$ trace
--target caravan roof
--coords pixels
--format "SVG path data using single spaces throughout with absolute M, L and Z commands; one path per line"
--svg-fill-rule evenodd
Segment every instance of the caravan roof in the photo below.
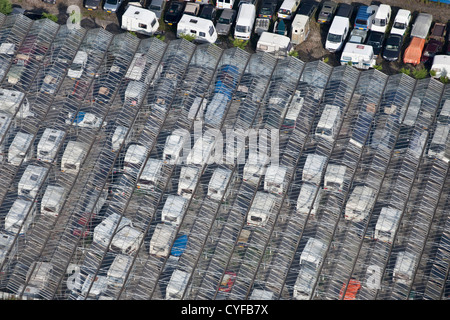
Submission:
M 390 207 L 383 207 L 378 218 L 375 229 L 384 232 L 391 232 L 395 230 L 400 220 L 399 220 L 402 212 L 400 210 Z
M 188 200 L 182 196 L 174 195 L 169 195 L 167 198 L 161 213 L 161 220 L 165 222 L 176 223 L 183 214 L 184 214 Z

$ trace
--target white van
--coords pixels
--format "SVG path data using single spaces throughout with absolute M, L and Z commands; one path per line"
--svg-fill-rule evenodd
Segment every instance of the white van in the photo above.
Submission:
M 391 17 L 391 8 L 389 5 L 385 4 L 380 4 L 374 18 L 371 28 L 372 31 L 378 32 L 385 33 Z
M 296 207 L 296 211 L 301 214 L 310 215 L 310 217 L 314 218 L 318 210 L 322 194 L 322 189 L 318 186 L 314 184 L 307 183 L 303 183 L 298 197 Z
M 440 159 L 448 163 L 449 161 L 450 153 L 449 138 L 450 124 L 443 124 L 438 122 L 432 139 L 427 153 L 428 157 L 432 157 Z
M 84 161 L 88 151 L 88 146 L 86 143 L 75 141 L 69 141 L 66 147 L 61 160 L 61 171 L 66 173 L 73 174 L 78 174 L 80 168 Z
M 45 180 L 49 169 L 45 167 L 42 167 L 34 165 L 28 165 L 25 170 L 18 184 L 18 195 L 26 197 L 32 199 L 34 199 L 40 191 L 41 187 Z
M 8 212 L 5 218 L 4 227 L 6 231 L 16 234 L 18 233 L 22 235 L 25 234 L 28 228 L 33 221 L 36 214 L 36 204 L 34 201 L 26 200 L 22 198 L 17 198 Z
M 145 146 L 138 144 L 130 144 L 125 154 L 123 167 L 124 173 L 133 174 L 138 175 L 140 172 L 147 156 L 147 149 Z
M 337 135 L 338 132 L 341 114 L 341 110 L 338 106 L 332 105 L 326 105 L 322 113 L 317 126 L 315 130 L 315 136 L 322 138 L 329 141 L 333 141 Z
M 356 186 L 353 190 L 348 199 L 345 208 L 345 212 L 344 216 L 346 221 L 360 222 L 364 220 L 370 213 L 375 203 L 375 199 L 377 193 L 375 189 L 367 186 Z
M 257 43 L 256 50 L 258 52 L 265 52 L 273 54 L 277 57 L 283 57 L 288 55 L 293 49 L 290 38 L 286 36 L 264 31 L 261 35 Z
M 107 278 L 108 288 L 119 289 L 124 285 L 125 279 L 130 271 L 133 261 L 133 257 L 128 255 L 118 254 L 109 268 L 107 274 Z
M 188 199 L 181 196 L 175 195 L 169 195 L 166 200 L 163 208 L 161 214 L 161 221 L 165 223 L 176 225 L 180 224 L 187 209 Z
M 114 237 L 113 237 L 109 247 L 110 251 L 128 255 L 132 255 L 139 250 L 140 245 L 145 234 L 129 225 L 123 227 L 115 233 Z
M 130 81 L 127 86 L 126 90 L 125 91 L 125 96 L 124 100 L 125 104 L 137 105 L 138 106 L 142 103 L 146 90 L 146 84 L 142 82 L 138 81 Z
M 112 151 L 114 152 L 118 150 L 122 144 L 127 144 L 130 140 L 131 134 L 128 134 L 127 138 L 125 138 L 129 129 L 129 128 L 124 126 L 118 125 L 115 129 L 113 134 L 111 138 L 112 147 Z
M 391 244 L 393 242 L 395 234 L 399 225 L 402 212 L 400 210 L 390 207 L 383 207 L 378 218 L 375 228 L 374 239 Z
M 191 166 L 183 166 L 180 171 L 180 175 L 179 180 L 177 194 L 186 198 L 189 199 L 192 197 L 199 179 L 201 174 L 201 171 L 199 167 Z
M 154 191 L 157 181 L 160 176 L 163 165 L 163 161 L 159 159 L 155 159 L 149 158 L 141 173 L 137 182 L 137 188 L 143 190 Z
M 347 65 L 349 64 L 354 67 L 358 69 L 366 69 L 373 68 L 376 63 L 376 59 L 374 55 L 372 46 L 368 45 L 347 42 L 342 52 L 340 61 L 341 65 Z
M 203 43 L 215 43 L 218 36 L 214 24 L 211 20 L 193 16 L 188 14 L 184 14 L 180 20 L 177 25 L 177 37 L 180 38 L 184 35 L 188 35 L 196 37 L 193 41 Z
M 46 162 L 50 163 L 54 161 L 57 155 L 60 146 L 64 140 L 65 132 L 61 130 L 46 128 L 43 133 L 37 147 L 37 159 Z
M 283 19 L 290 19 L 294 16 L 297 9 L 300 3 L 300 0 L 284 0 L 281 5 L 278 11 L 278 18 Z
M 274 194 L 280 195 L 286 191 L 287 183 L 285 179 L 287 171 L 287 167 L 283 166 L 275 165 L 270 165 L 267 169 L 265 176 L 264 183 L 264 191 Z
M 42 198 L 40 210 L 40 214 L 56 217 L 60 214 L 67 192 L 65 188 L 59 186 L 53 185 L 48 185 L 44 194 Z
M 336 191 L 341 192 L 344 186 L 345 176 L 347 168 L 345 165 L 332 164 L 328 164 L 327 167 L 324 178 L 324 190 Z
M 170 252 L 171 246 L 175 238 L 177 229 L 175 225 L 168 224 L 162 223 L 158 223 L 154 231 L 151 239 L 149 245 L 149 254 L 155 256 L 159 258 L 168 256 Z
M 166 292 L 165 299 L 168 300 L 181 300 L 183 297 L 187 288 L 190 275 L 190 274 L 184 271 L 176 269 L 172 274 L 168 284 L 166 288 Z
M 135 32 L 149 36 L 152 36 L 158 30 L 159 26 L 158 18 L 154 12 L 144 8 L 141 8 L 136 6 L 130 5 L 126 10 L 122 16 L 122 21 L 121 28 L 125 30 Z
M 338 51 L 342 48 L 350 29 L 350 23 L 348 18 L 340 16 L 335 16 L 329 29 L 325 44 L 325 49 L 333 53 Z
M 257 191 L 254 199 L 248 213 L 247 218 L 247 225 L 262 227 L 264 227 L 267 223 L 272 210 L 275 204 L 276 199 L 275 195 L 260 191 Z
M 395 266 L 393 272 L 392 276 L 395 283 L 406 285 L 410 285 L 413 277 L 413 272 L 417 258 L 411 253 L 404 251 L 397 253 L 397 258 Z
M 19 165 L 23 162 L 29 161 L 34 155 L 34 149 L 31 145 L 34 139 L 34 135 L 23 132 L 18 132 L 14 138 L 9 148 L 8 153 L 8 163 L 15 165 Z
M 327 157 L 316 154 L 308 154 L 302 171 L 302 181 L 313 183 L 317 185 L 320 185 L 323 173 L 325 170 L 326 163 L 327 161 Z
M 216 168 L 213 173 L 208 185 L 208 190 L 207 197 L 214 200 L 219 201 L 226 201 L 227 198 L 231 191 L 231 187 L 227 186 L 232 176 L 232 171 L 228 169 L 222 168 Z
M 251 35 L 256 16 L 256 12 L 255 5 L 246 3 L 240 5 L 237 17 L 236 22 L 234 33 L 234 38 L 242 40 L 249 40 Z

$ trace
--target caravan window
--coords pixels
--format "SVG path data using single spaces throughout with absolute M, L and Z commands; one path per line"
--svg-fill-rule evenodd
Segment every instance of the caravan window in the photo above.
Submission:
M 199 32 L 199 36 L 201 37 L 205 37 L 207 35 L 203 32 Z
M 375 24 L 378 26 L 386 26 L 386 19 L 381 19 L 377 18 L 376 20 L 375 18 Z
M 140 28 L 147 29 L 147 25 L 142 23 L 139 23 L 138 26 Z
M 196 30 L 191 30 L 189 31 L 193 34 L 196 34 Z
M 50 136 L 48 139 L 48 141 L 52 142 L 56 141 L 56 136 Z
M 214 29 L 213 26 L 210 26 L 209 30 L 209 34 L 211 37 L 214 33 Z
M 265 51 L 268 50 L 268 46 L 266 45 L 259 45 L 260 49 Z
M 30 178 L 31 181 L 37 181 L 39 176 L 37 175 L 31 175 Z
M 153 28 L 156 23 L 157 22 L 155 18 L 151 23 L 151 28 L 152 26 Z

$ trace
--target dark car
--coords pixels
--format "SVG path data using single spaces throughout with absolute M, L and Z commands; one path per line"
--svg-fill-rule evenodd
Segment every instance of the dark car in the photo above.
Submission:
M 353 14 L 353 9 L 354 9 L 352 5 L 344 3 L 340 3 L 338 7 L 336 12 L 336 16 L 346 17 L 347 18 L 351 19 L 351 18 Z
M 217 12 L 215 6 L 214 6 L 210 4 L 205 4 L 201 10 L 199 17 L 202 18 L 215 22 Z
M 374 55 L 377 56 L 380 54 L 383 47 L 384 42 L 385 34 L 381 32 L 377 32 L 371 31 L 368 36 L 366 44 L 371 46 L 373 47 Z
M 431 61 L 436 54 L 441 52 L 443 48 L 443 43 L 438 40 L 434 39 L 430 39 L 425 48 L 422 54 L 421 61 L 421 62 L 425 63 Z
M 216 30 L 218 34 L 219 35 L 228 35 L 236 17 L 236 10 L 225 8 L 227 9 L 223 9 L 221 14 L 217 22 L 216 26 Z
M 260 10 L 258 14 L 258 18 L 266 18 L 271 19 L 273 18 L 276 11 L 277 5 L 277 1 L 275 0 L 264 0 L 261 6 Z
M 310 17 L 310 18 L 316 13 L 318 6 L 319 5 L 315 2 L 308 1 L 310 2 L 301 2 L 297 10 L 296 14 L 300 15 L 304 15 Z
M 335 12 L 338 5 L 334 2 L 332 1 L 325 1 L 322 6 L 321 10 L 319 13 L 317 21 L 318 23 L 323 24 L 330 23 L 332 20 Z
M 170 5 L 165 15 L 164 22 L 168 24 L 168 25 L 172 25 L 178 23 L 182 16 L 184 9 L 185 3 L 183 2 L 173 1 Z
M 401 48 L 402 46 L 403 41 L 403 37 L 401 35 L 395 34 L 390 34 L 386 40 L 383 52 L 383 59 L 387 60 L 388 61 L 395 61 L 400 59 Z
M 101 5 L 101 0 L 85 0 L 84 5 L 84 7 L 88 9 L 89 10 L 94 10 L 98 9 Z

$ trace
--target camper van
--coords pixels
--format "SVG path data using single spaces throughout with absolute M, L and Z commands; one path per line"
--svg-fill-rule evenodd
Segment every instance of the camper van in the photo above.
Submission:
M 21 198 L 17 198 L 8 212 L 5 218 L 5 230 L 15 234 L 19 233 L 21 235 L 25 234 L 29 227 L 32 222 L 33 222 L 36 215 L 36 203 L 32 201 Z
M 353 190 L 348 199 L 345 208 L 345 212 L 344 216 L 347 221 L 360 222 L 364 220 L 370 213 L 375 203 L 376 195 L 377 193 L 375 189 L 367 186 L 356 186 Z
M 147 156 L 147 148 L 139 144 L 130 144 L 125 155 L 123 167 L 124 173 L 138 175 L 142 168 Z
M 257 191 L 247 216 L 247 225 L 260 227 L 264 227 L 267 223 L 272 210 L 275 204 L 276 199 L 275 195 L 260 191 Z
M 375 228 L 374 239 L 391 244 L 393 242 L 395 234 L 399 225 L 402 212 L 400 210 L 390 207 L 383 207 L 378 218 Z
M 65 188 L 59 186 L 53 185 L 48 185 L 44 194 L 42 198 L 40 210 L 40 214 L 56 217 L 61 213 L 61 210 L 64 203 L 67 192 Z
M 172 274 L 172 275 L 166 288 L 166 292 L 165 299 L 168 300 L 181 300 L 185 294 L 185 292 L 188 286 L 188 282 L 189 280 L 190 274 L 184 271 L 176 269 Z
M 138 106 L 142 103 L 146 90 L 146 84 L 142 82 L 138 81 L 130 81 L 127 86 L 127 87 L 125 91 L 125 104 L 137 105 Z
M 143 190 L 154 191 L 159 177 L 161 176 L 161 172 L 163 165 L 163 161 L 159 159 L 155 159 L 149 158 L 141 173 L 137 182 L 137 189 Z
M 120 289 L 123 285 L 133 263 L 133 256 L 126 255 L 122 254 L 118 254 L 109 268 L 107 274 L 107 278 L 108 288 L 116 289 Z
M 129 141 L 131 134 L 128 135 L 126 140 L 125 138 L 129 129 L 129 128 L 124 126 L 118 125 L 115 129 L 111 139 L 112 147 L 112 151 L 115 152 L 119 150 L 122 144 L 126 145 Z
M 397 253 L 397 258 L 395 266 L 393 272 L 392 276 L 392 280 L 396 283 L 406 285 L 410 285 L 413 278 L 415 265 L 417 257 L 411 253 L 404 251 Z
M 287 183 L 286 179 L 287 167 L 275 165 L 270 165 L 267 169 L 265 176 L 264 185 L 264 191 L 274 194 L 279 195 L 286 191 Z
M 345 176 L 347 168 L 345 165 L 332 164 L 328 164 L 327 167 L 324 178 L 324 185 L 323 190 L 336 191 L 341 192 L 343 189 L 345 180 Z
M 13 121 L 9 115 L 0 113 L 0 141 L 2 141 L 1 145 L 0 146 L 0 160 L 3 160 L 4 156 L 3 155 L 5 152 L 5 146 L 9 138 L 11 130 L 9 130 L 10 128 L 11 123 L 13 123 Z
M 0 111 L 5 112 L 12 116 L 13 114 L 17 118 L 24 118 L 34 116 L 34 113 L 30 111 L 30 105 L 27 98 L 26 99 L 25 94 L 19 91 L 0 88 Z
M 155 34 L 159 27 L 159 23 L 155 13 L 147 9 L 138 7 L 130 4 L 122 16 L 122 23 L 121 28 L 128 31 L 135 32 L 139 33 L 144 35 L 151 36 Z
M 235 1 L 236 0 L 217 0 L 216 3 L 216 8 L 219 9 L 232 9 L 234 5 Z
M 110 251 L 122 254 L 131 255 L 138 251 L 141 243 L 145 234 L 129 225 L 126 225 L 116 232 L 112 240 L 110 246 Z
M 279 19 L 292 19 L 292 18 L 297 10 L 300 3 L 300 0 L 284 0 L 281 5 L 279 9 L 277 14 Z
M 315 131 L 315 137 L 319 137 L 332 142 L 336 137 L 338 132 L 341 114 L 341 110 L 338 106 L 332 105 L 327 104 L 324 109 L 322 113 Z
M 258 183 L 261 176 L 265 175 L 267 168 L 267 166 L 270 160 L 269 156 L 263 153 L 250 153 L 246 163 L 243 170 L 243 181 L 254 183 Z
M 180 176 L 178 186 L 177 194 L 186 198 L 189 199 L 193 196 L 196 187 L 201 174 L 201 171 L 199 167 L 191 166 L 183 166 L 180 171 Z
M 340 16 L 335 16 L 329 29 L 325 44 L 325 49 L 333 53 L 341 50 L 346 39 L 350 29 L 350 25 L 349 18 Z
M 57 155 L 59 148 L 63 141 L 65 136 L 65 132 L 61 130 L 46 128 L 43 133 L 37 147 L 37 159 L 46 162 L 50 163 L 54 161 Z
M 106 247 L 109 243 L 112 235 L 117 226 L 117 231 L 121 229 L 126 226 L 131 226 L 131 220 L 125 217 L 121 217 L 118 213 L 113 213 L 102 221 L 99 225 L 95 227 L 94 232 L 93 238 L 93 242 Z
M 284 57 L 288 55 L 292 50 L 292 46 L 290 38 L 286 36 L 273 33 L 269 32 L 262 32 L 262 33 L 257 43 L 256 50 L 258 52 L 265 52 L 273 54 L 277 57 Z
M 53 271 L 53 267 L 51 263 L 39 261 L 40 262 L 34 261 L 30 266 L 27 273 L 26 278 L 28 281 L 25 287 L 25 284 L 19 286 L 18 291 L 19 295 L 23 290 L 23 296 L 31 298 L 40 298 L 41 291 L 45 289 L 51 277 Z
M 174 240 L 176 235 L 177 227 L 174 225 L 162 223 L 157 224 L 150 241 L 149 248 L 149 254 L 155 256 L 159 258 L 166 257 L 169 255 L 171 246 Z
M 322 189 L 314 184 L 307 183 L 303 183 L 297 200 L 296 211 L 301 214 L 305 214 L 305 215 L 309 214 L 311 218 L 314 218 L 318 210 L 322 194 Z
M 164 163 L 169 164 L 178 164 L 184 147 L 187 142 L 186 135 L 173 133 L 169 136 L 166 139 L 163 153 L 163 157 Z
M 189 35 L 195 37 L 195 42 L 204 43 L 215 43 L 218 36 L 214 24 L 211 20 L 193 16 L 188 14 L 184 14 L 180 20 L 177 25 L 177 37 L 180 38 L 184 35 Z
M 317 185 L 320 185 L 323 173 L 324 173 L 327 161 L 327 157 L 315 154 L 308 154 L 303 168 L 302 175 L 302 181 L 313 183 Z
M 450 157 L 449 136 L 450 124 L 437 123 L 432 140 L 431 140 L 428 152 L 428 157 L 438 158 L 448 163 L 450 159 L 448 158 Z
M 9 148 L 8 153 L 8 161 L 10 164 L 18 166 L 19 165 L 30 160 L 34 155 L 34 149 L 31 144 L 33 143 L 34 135 L 23 132 L 18 132 L 14 138 Z
M 61 160 L 61 171 L 70 174 L 78 174 L 79 171 L 84 161 L 88 151 L 88 146 L 86 143 L 75 141 L 69 141 L 66 147 Z
M 228 185 L 232 177 L 232 171 L 228 169 L 222 168 L 216 168 L 213 173 L 208 185 L 208 189 L 207 198 L 218 201 L 226 201 L 227 198 L 231 191 L 231 187 Z
M 181 196 L 173 195 L 169 195 L 167 198 L 161 213 L 161 221 L 165 223 L 176 225 L 180 225 L 187 208 L 188 203 L 188 199 Z
M 390 21 L 391 15 L 391 8 L 389 5 L 385 4 L 380 4 L 375 14 L 371 28 L 372 32 L 378 32 L 385 33 Z
M 234 33 L 234 38 L 246 41 L 249 40 L 251 35 L 256 16 L 256 12 L 255 5 L 248 3 L 240 4 L 236 22 Z M 301 0 L 295 0 L 299 2 Z
M 34 199 L 41 190 L 42 185 L 46 179 L 47 175 L 49 169 L 45 167 L 42 167 L 34 165 L 28 165 L 25 170 L 18 184 L 18 195 L 21 196 L 32 199 Z
M 373 50 L 373 46 L 368 45 L 347 42 L 342 52 L 340 61 L 341 65 L 347 65 L 351 63 L 352 66 L 358 69 L 366 69 L 373 68 L 376 63 L 376 59 Z
M 306 15 L 297 14 L 294 18 L 294 19 L 291 26 L 291 40 L 294 45 L 297 45 L 307 40 L 310 30 L 311 17 L 310 17 Z
M 204 165 L 211 163 L 212 159 L 211 158 L 214 152 L 215 143 L 215 139 L 207 136 L 203 136 L 196 140 L 192 149 L 188 155 L 186 161 L 187 164 L 191 164 Z

